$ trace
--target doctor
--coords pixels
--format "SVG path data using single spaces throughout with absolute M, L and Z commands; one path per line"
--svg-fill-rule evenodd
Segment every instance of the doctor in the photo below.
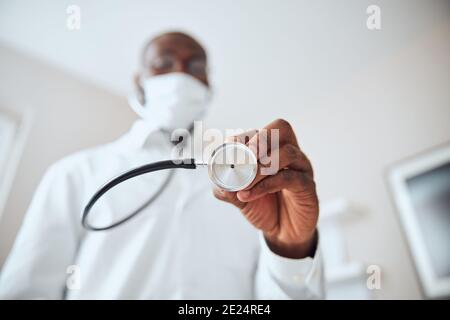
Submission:
M 141 176 L 104 199 L 96 208 L 98 216 L 113 218 L 120 212 L 125 212 L 137 204 L 143 203 L 165 185 L 156 199 L 133 219 L 115 229 L 99 232 L 86 231 L 80 225 L 80 213 L 93 192 L 109 178 L 138 165 L 169 158 L 173 144 L 168 133 L 177 128 L 188 128 L 205 114 L 210 93 L 207 74 L 207 56 L 199 43 L 186 34 L 173 32 L 155 37 L 143 50 L 142 69 L 136 79 L 138 95 L 131 105 L 141 117 L 124 136 L 112 143 L 74 154 L 59 161 L 49 168 L 38 187 L 15 243 L 0 276 L 0 297 L 4 299 L 28 298 L 69 299 L 299 299 L 324 297 L 322 261 L 319 248 L 316 227 L 319 209 L 311 165 L 299 146 L 291 126 L 285 120 L 275 120 L 266 129 L 279 129 L 280 142 L 279 153 L 280 170 L 276 175 L 260 176 L 246 191 L 228 192 L 212 188 L 207 176 L 202 170 L 184 170 L 164 171 Z M 249 141 L 250 147 L 258 140 L 258 132 Z

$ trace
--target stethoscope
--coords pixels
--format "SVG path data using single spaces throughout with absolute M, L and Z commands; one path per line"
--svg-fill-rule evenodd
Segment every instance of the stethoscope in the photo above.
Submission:
M 238 142 L 230 142 L 218 146 L 212 153 L 209 159 L 208 163 L 196 163 L 194 159 L 172 160 L 168 160 L 151 163 L 132 169 L 110 180 L 97 190 L 88 202 L 83 211 L 82 218 L 82 224 L 84 228 L 94 231 L 100 231 L 114 228 L 128 221 L 139 213 L 156 199 L 163 191 L 169 183 L 173 174 L 173 170 L 169 174 L 167 178 L 160 187 L 157 192 L 153 195 L 142 205 L 124 218 L 109 225 L 100 227 L 94 226 L 89 223 L 87 218 L 96 202 L 110 190 L 121 183 L 138 176 L 152 172 L 171 169 L 195 169 L 201 166 L 207 166 L 209 178 L 215 185 L 224 190 L 229 191 L 236 191 L 243 190 L 251 184 L 257 175 L 258 163 L 256 156 L 246 145 Z

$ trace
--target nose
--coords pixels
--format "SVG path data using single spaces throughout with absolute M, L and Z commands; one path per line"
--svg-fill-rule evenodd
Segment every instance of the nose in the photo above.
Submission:
M 174 65 L 172 72 L 179 72 L 189 74 L 188 69 L 186 64 L 179 60 L 178 59 Z

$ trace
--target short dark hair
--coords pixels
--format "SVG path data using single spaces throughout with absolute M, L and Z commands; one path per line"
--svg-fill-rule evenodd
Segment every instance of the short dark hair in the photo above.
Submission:
M 178 31 L 168 31 L 170 32 L 165 32 L 158 35 L 150 39 L 144 46 L 141 52 L 141 62 L 144 63 L 145 61 L 145 55 L 150 46 L 155 42 L 160 39 L 166 37 L 181 37 L 190 40 L 194 45 L 198 47 L 206 59 L 207 57 L 206 51 L 202 45 L 192 36 L 184 32 Z

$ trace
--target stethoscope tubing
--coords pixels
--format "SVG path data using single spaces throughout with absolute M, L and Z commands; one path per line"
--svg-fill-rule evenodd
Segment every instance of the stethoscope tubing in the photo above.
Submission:
M 86 229 L 93 231 L 101 231 L 114 228 L 126 222 L 138 214 L 139 212 L 156 198 L 169 182 L 170 176 L 163 184 L 159 191 L 148 201 L 142 206 L 126 217 L 108 226 L 102 227 L 94 227 L 87 222 L 87 218 L 92 208 L 99 199 L 106 193 L 119 184 L 125 181 L 144 174 L 162 170 L 183 168 L 184 169 L 197 169 L 194 159 L 184 159 L 182 160 L 168 160 L 160 161 L 143 165 L 144 166 L 137 167 L 125 172 L 105 183 L 102 187 L 98 189 L 90 199 L 83 211 L 82 218 L 82 226 Z

